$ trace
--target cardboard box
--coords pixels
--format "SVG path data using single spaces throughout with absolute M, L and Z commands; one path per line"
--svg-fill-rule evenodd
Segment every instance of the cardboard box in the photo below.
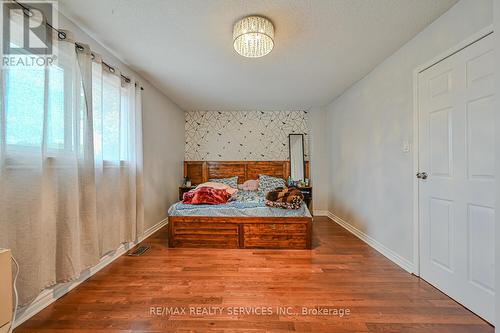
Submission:
M 0 333 L 7 332 L 10 326 L 10 322 L 12 317 L 12 309 L 13 305 L 12 300 L 12 274 L 11 255 L 11 251 L 7 249 L 0 249 Z

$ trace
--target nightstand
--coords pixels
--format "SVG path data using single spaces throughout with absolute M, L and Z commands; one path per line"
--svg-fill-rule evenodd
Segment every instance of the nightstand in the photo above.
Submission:
M 298 187 L 298 188 L 302 193 L 304 196 L 304 201 L 308 207 L 308 208 L 312 215 L 312 187 Z
M 180 186 L 179 189 L 179 200 L 182 201 L 183 199 L 183 194 L 191 190 L 196 188 L 196 186 L 186 187 L 184 186 Z

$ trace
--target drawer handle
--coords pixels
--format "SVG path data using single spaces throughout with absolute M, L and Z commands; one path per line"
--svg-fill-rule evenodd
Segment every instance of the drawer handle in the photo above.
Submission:
M 276 225 L 275 224 L 271 224 L 269 225 L 271 229 L 276 229 Z

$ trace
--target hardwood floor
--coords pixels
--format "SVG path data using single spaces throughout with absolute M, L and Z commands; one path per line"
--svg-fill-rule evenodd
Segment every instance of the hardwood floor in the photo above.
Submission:
M 316 217 L 314 221 L 313 250 L 288 250 L 168 249 L 167 244 L 167 228 L 162 229 L 144 242 L 153 246 L 143 257 L 123 256 L 62 298 L 16 329 L 14 333 L 35 332 L 108 332 L 319 332 L 454 332 L 493 332 L 494 328 L 422 280 L 407 273 L 341 227 L 323 217 Z M 320 307 L 330 313 L 301 315 L 304 307 L 308 312 Z M 196 310 L 213 312 L 202 314 L 191 313 Z M 340 310 L 351 312 L 341 317 Z M 166 310 L 179 311 L 167 315 Z

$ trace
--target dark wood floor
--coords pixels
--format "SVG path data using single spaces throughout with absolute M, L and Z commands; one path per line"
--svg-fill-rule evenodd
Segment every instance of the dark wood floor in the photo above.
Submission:
M 153 246 L 142 258 L 123 256 L 62 298 L 16 329 L 14 333 L 35 332 L 297 332 L 477 332 L 494 332 L 492 327 L 425 282 L 407 273 L 349 233 L 326 218 L 319 217 L 314 220 L 314 250 L 241 250 L 167 249 L 167 229 L 163 229 L 144 242 Z M 330 309 L 328 315 L 301 315 L 302 307 L 312 311 L 316 307 Z M 247 307 L 243 311 L 255 311 L 264 307 L 270 314 L 236 314 L 235 307 Z M 223 307 L 222 313 L 199 315 L 189 312 L 196 307 L 202 311 Z M 178 314 L 162 315 L 166 310 L 155 310 L 159 316 L 152 313 L 151 307 L 178 309 Z M 351 313 L 340 318 L 334 309 L 348 309 Z M 276 314 L 276 307 L 280 307 L 285 314 Z

